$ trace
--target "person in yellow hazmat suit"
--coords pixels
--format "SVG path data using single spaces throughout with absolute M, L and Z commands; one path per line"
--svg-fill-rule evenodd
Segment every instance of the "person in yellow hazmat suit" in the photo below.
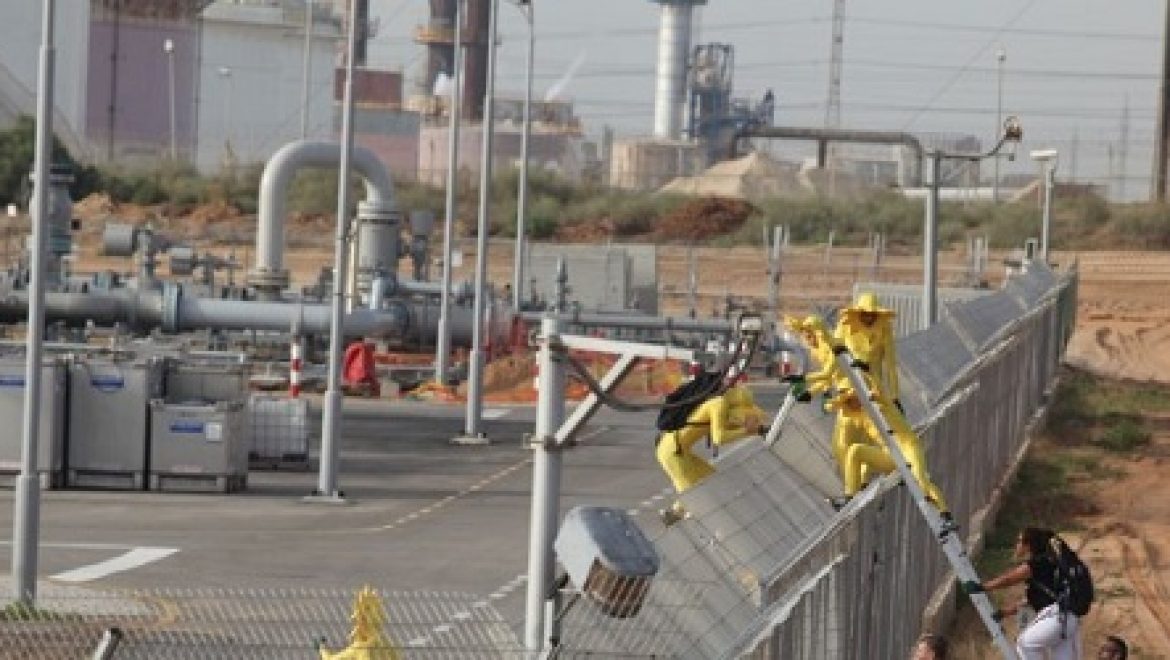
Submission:
M 689 413 L 683 428 L 661 432 L 656 441 L 656 457 L 678 494 L 684 492 L 714 473 L 714 467 L 706 460 L 695 453 L 694 448 L 699 441 L 708 438 L 715 449 L 754 434 L 759 434 L 766 415 L 756 404 L 750 390 L 736 376 L 732 376 L 734 383 L 720 395 L 713 396 L 702 402 Z M 672 507 L 660 512 L 664 523 L 670 525 L 684 517 L 686 513 L 677 501 Z
M 859 295 L 853 305 L 842 309 L 835 333 L 835 340 L 849 350 L 853 360 L 852 365 L 864 372 L 875 403 L 894 433 L 894 437 L 912 472 L 925 494 L 947 521 L 951 523 L 951 516 L 941 491 L 930 478 L 921 441 L 906 421 L 900 401 L 893 320 L 894 312 L 879 305 L 875 294 L 867 292 Z M 842 402 L 865 418 L 864 430 L 874 443 L 850 443 L 845 453 L 843 467 L 846 498 L 853 497 L 862 487 L 864 478 L 868 475 L 889 473 L 896 468 L 893 460 L 881 439 L 879 431 L 855 399 L 851 402 Z
M 844 374 L 838 369 L 833 349 L 835 342 L 821 318 L 817 316 L 809 316 L 799 320 L 792 318 L 786 319 L 786 325 L 797 332 L 818 364 L 818 370 L 802 374 L 798 374 L 785 379 L 792 384 L 792 394 L 798 402 L 809 402 L 813 395 L 826 393 L 832 388 L 835 393 L 825 404 L 826 410 L 837 413 L 831 444 L 832 452 L 838 463 L 843 481 L 847 481 L 847 453 L 852 445 L 860 443 L 880 446 L 880 437 L 872 427 L 872 423 L 853 394 L 852 384 Z
M 318 648 L 320 660 L 401 660 L 401 655 L 392 641 L 385 634 L 383 630 L 386 620 L 385 608 L 378 593 L 367 584 L 356 596 L 352 616 L 353 628 L 351 632 L 349 646 L 337 652 L 330 652 L 319 643 Z

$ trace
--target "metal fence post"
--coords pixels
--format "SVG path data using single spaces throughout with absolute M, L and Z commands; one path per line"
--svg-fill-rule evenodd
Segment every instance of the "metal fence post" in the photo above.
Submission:
M 550 617 L 547 622 L 546 602 L 550 597 L 550 588 L 553 583 L 555 563 L 553 550 L 559 509 L 562 451 L 554 436 L 564 419 L 565 403 L 564 395 L 565 373 L 564 363 L 553 353 L 559 343 L 560 324 L 557 318 L 551 314 L 542 319 L 539 357 L 539 382 L 535 429 L 532 445 L 534 452 L 525 626 L 525 647 L 530 657 L 537 657 L 546 643 L 546 625 L 552 622 Z
M 938 244 L 937 240 L 938 222 L 941 154 L 935 150 L 928 154 L 927 185 L 927 193 L 925 206 L 924 237 L 924 285 L 921 318 L 922 329 L 929 329 L 937 320 L 937 289 L 938 275 L 937 258 Z

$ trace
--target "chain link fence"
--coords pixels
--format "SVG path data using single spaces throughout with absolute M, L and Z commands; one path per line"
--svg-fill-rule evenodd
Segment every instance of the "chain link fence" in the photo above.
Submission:
M 118 660 L 197 659 L 225 658 L 259 660 L 318 657 L 317 644 L 335 652 L 348 646 L 355 592 L 337 589 L 213 589 L 116 592 L 50 587 L 38 600 L 38 608 L 21 617 L 12 607 L 0 617 L 0 636 L 4 658 L 67 659 L 90 657 L 106 629 L 118 628 L 124 635 L 113 656 Z M 404 657 L 426 659 L 519 659 L 523 657 L 517 637 L 490 600 L 464 593 L 378 591 L 385 622 L 383 638 Z
M 923 612 L 948 601 L 949 568 L 931 532 L 894 474 L 875 482 L 837 513 L 824 498 L 842 492 L 838 469 L 828 446 L 834 418 L 813 405 L 795 407 L 774 447 L 752 438 L 730 446 L 718 457 L 716 473 L 680 497 L 690 516 L 667 528 L 644 509 L 631 511 L 657 550 L 661 565 L 637 607 L 610 609 L 587 597 L 569 597 L 556 618 L 559 658 L 904 658 L 923 626 Z M 1076 273 L 1057 275 L 1038 263 L 994 293 L 944 303 L 939 324 L 899 340 L 903 402 L 909 419 L 923 436 L 934 480 L 942 487 L 965 534 L 969 534 L 1026 443 L 1027 427 L 1044 401 L 1075 320 Z M 10 657 L 77 658 L 92 652 L 104 630 L 115 625 L 126 633 L 115 658 L 270 658 L 315 657 L 318 640 L 334 651 L 347 645 L 353 591 L 296 589 L 97 592 L 58 589 L 46 591 L 27 620 L 0 612 L 0 636 Z M 524 658 L 519 608 L 472 594 L 425 592 L 380 592 L 386 621 L 384 632 L 404 658 Z M 289 442 L 283 427 L 273 448 Z M 271 411 L 277 419 L 289 420 L 289 410 Z
M 924 611 L 945 605 L 950 569 L 933 535 L 894 474 L 875 482 L 838 514 L 823 498 L 842 492 L 838 469 L 828 447 L 833 419 L 813 406 L 801 406 L 787 419 L 779 441 L 771 449 L 755 439 L 736 443 L 717 460 L 718 472 L 680 497 L 691 516 L 666 529 L 655 523 L 642 524 L 663 562 L 637 617 L 613 620 L 586 602 L 565 613 L 562 622 L 560 657 L 783 658 L 905 658 L 923 626 Z M 971 529 L 1025 444 L 1028 428 L 1050 387 L 1075 318 L 1075 273 L 1059 276 L 1038 263 L 996 292 L 944 304 L 941 321 L 929 330 L 908 335 L 899 342 L 903 402 L 909 418 L 923 437 L 935 481 L 941 485 L 968 541 Z

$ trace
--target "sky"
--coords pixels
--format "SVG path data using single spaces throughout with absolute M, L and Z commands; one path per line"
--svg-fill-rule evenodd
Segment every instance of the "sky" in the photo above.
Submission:
M 842 127 L 858 129 L 963 132 L 991 143 L 996 133 L 998 90 L 997 52 L 1004 51 L 1002 113 L 1019 116 L 1026 134 L 1020 157 L 1004 171 L 1034 172 L 1037 166 L 1025 156 L 1030 149 L 1055 148 L 1061 151 L 1058 178 L 1108 185 L 1111 196 L 1137 200 L 1149 194 L 1166 4 L 1163 0 L 982 0 L 978 2 L 925 0 L 847 0 L 842 91 Z M 539 98 L 579 62 L 565 91 L 592 137 L 609 125 L 622 137 L 649 135 L 652 129 L 654 76 L 657 48 L 658 5 L 648 0 L 533 0 L 536 36 L 535 93 Z M 768 87 L 774 90 L 778 106 L 776 124 L 790 126 L 823 126 L 828 89 L 832 0 L 711 0 L 697 13 L 695 43 L 723 42 L 735 46 L 735 96 L 759 98 Z M 426 22 L 429 9 L 426 0 L 370 0 L 379 31 L 369 46 L 369 65 L 404 70 L 409 80 L 425 63 L 425 52 L 410 39 L 415 27 Z M 519 96 L 523 89 L 526 22 L 509 0 L 501 0 L 498 94 Z M 779 144 L 776 153 L 787 156 L 804 147 Z M 1128 106 L 1128 139 L 1122 140 L 1124 113 Z

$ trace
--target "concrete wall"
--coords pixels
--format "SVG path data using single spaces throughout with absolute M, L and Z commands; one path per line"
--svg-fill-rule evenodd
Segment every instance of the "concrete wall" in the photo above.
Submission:
M 421 117 L 416 113 L 388 108 L 360 108 L 355 108 L 354 119 L 355 142 L 373 151 L 388 168 L 395 179 L 404 180 L 416 180 L 419 161 L 419 133 Z M 340 134 L 339 118 L 335 123 L 336 135 Z M 339 117 L 340 107 L 336 108 Z
M 212 172 L 220 168 L 228 154 L 228 144 L 237 164 L 262 162 L 283 145 L 300 137 L 303 41 L 303 22 L 293 14 L 287 15 L 278 7 L 228 5 L 217 3 L 209 7 L 203 14 L 202 43 L 203 58 L 199 70 L 200 98 L 196 163 L 201 171 Z M 314 32 L 311 70 L 309 138 L 326 138 L 333 135 L 333 113 L 332 90 L 336 48 L 341 36 L 336 25 L 318 22 Z
M 181 159 L 189 158 L 195 147 L 196 81 L 199 52 L 198 34 L 194 22 L 152 21 L 108 14 L 94 19 L 90 26 L 87 71 L 88 92 L 85 102 L 85 132 L 98 160 L 105 162 L 155 161 L 170 156 L 170 57 L 174 61 L 175 128 L 177 152 Z M 163 44 L 168 38 L 174 43 L 174 50 L 168 58 Z
M 88 149 L 82 137 L 85 128 L 87 77 L 86 62 L 89 38 L 90 4 L 86 1 L 57 2 L 55 26 L 55 107 L 54 130 L 78 157 L 86 158 Z M 39 46 L 42 38 L 42 2 L 10 1 L 0 2 L 0 79 L 0 122 L 7 124 L 21 114 L 35 114 Z

